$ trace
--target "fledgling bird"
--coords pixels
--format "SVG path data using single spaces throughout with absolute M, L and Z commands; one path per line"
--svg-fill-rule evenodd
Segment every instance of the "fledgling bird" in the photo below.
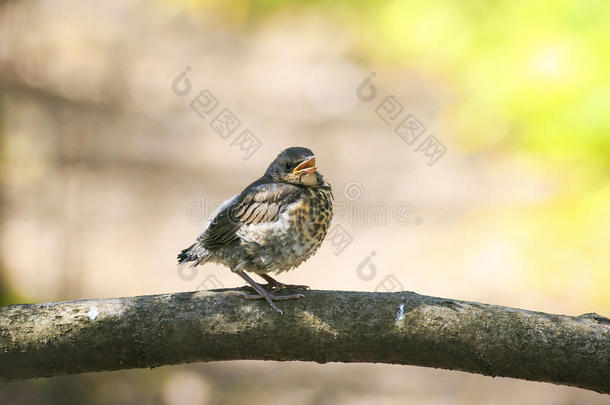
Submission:
M 317 170 L 315 156 L 311 150 L 301 147 L 291 147 L 281 152 L 269 166 L 263 176 L 246 187 L 242 192 L 223 203 L 211 217 L 206 227 L 194 243 L 177 255 L 179 264 L 192 263 L 191 267 L 210 262 L 222 263 L 241 277 L 257 291 L 257 295 L 244 295 L 246 299 L 265 299 L 278 313 L 283 313 L 272 301 L 302 298 L 303 294 L 277 295 L 273 291 L 286 288 L 307 289 L 307 286 L 285 285 L 272 278 L 269 273 L 278 273 L 295 268 L 314 254 L 324 240 L 332 219 L 332 194 L 331 187 Z M 268 282 L 264 285 L 257 284 L 246 272 L 256 273 Z

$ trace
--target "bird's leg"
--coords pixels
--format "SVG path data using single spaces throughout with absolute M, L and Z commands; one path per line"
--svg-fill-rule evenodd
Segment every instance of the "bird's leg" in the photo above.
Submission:
M 291 289 L 308 290 L 310 286 L 304 285 L 298 285 L 284 284 L 276 280 L 270 276 L 266 274 L 259 274 L 261 278 L 262 277 L 269 283 L 265 285 L 265 287 L 273 289 L 280 289 L 278 290 L 287 289 Z
M 239 275 L 258 292 L 258 295 L 244 295 L 244 299 L 265 299 L 271 306 L 275 310 L 281 314 L 284 312 L 276 306 L 273 301 L 284 300 L 297 299 L 305 297 L 301 294 L 297 294 L 278 296 L 268 293 L 263 287 L 258 284 L 243 271 L 236 272 Z

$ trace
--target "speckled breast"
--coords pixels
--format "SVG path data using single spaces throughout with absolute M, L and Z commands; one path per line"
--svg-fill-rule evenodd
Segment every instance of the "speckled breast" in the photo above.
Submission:
M 313 255 L 321 245 L 326 235 L 332 219 L 332 195 L 330 190 L 319 188 L 307 188 L 301 200 L 292 204 L 286 213 L 289 221 L 289 231 L 282 236 L 282 250 L 275 259 L 272 271 L 279 272 L 287 271 L 299 265 Z
M 294 206 L 291 217 L 292 221 L 291 227 L 296 237 L 296 244 L 301 246 L 302 256 L 296 259 L 301 259 L 295 266 L 308 258 L 315 253 L 322 243 L 328 231 L 333 216 L 332 203 L 333 196 L 330 189 L 320 188 L 308 188 L 302 200 L 302 204 Z

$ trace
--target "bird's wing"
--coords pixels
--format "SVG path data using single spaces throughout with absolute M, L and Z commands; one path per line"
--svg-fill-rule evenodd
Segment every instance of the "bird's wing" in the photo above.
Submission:
M 226 245 L 238 239 L 236 232 L 241 226 L 253 224 L 269 223 L 277 221 L 284 208 L 298 198 L 302 190 L 297 186 L 284 183 L 265 183 L 248 187 L 244 192 L 225 203 L 211 220 L 208 226 L 200 236 L 199 239 L 206 248 L 213 248 Z

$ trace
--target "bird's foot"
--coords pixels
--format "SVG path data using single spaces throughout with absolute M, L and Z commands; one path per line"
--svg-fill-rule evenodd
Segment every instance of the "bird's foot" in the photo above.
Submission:
M 266 288 L 266 289 L 279 290 L 291 289 L 298 290 L 308 290 L 310 287 L 306 285 L 299 285 L 285 284 L 278 281 L 266 274 L 262 274 L 261 277 L 265 279 L 268 283 L 262 286 Z
M 270 304 L 273 309 L 283 315 L 283 311 L 276 306 L 273 301 L 289 300 L 294 299 L 304 298 L 304 295 L 300 294 L 282 295 L 276 295 L 265 292 L 266 293 L 252 294 L 247 294 L 243 295 L 244 298 L 250 300 L 264 299 Z
M 258 294 L 251 295 L 247 294 L 243 295 L 245 299 L 265 299 L 273 309 L 282 315 L 283 311 L 276 306 L 273 301 L 287 300 L 303 298 L 305 296 L 301 294 L 281 295 L 275 295 L 269 292 L 264 288 L 253 280 L 243 271 L 236 272 L 253 287 Z M 268 281 L 269 285 L 282 289 L 282 288 L 288 288 L 294 286 L 288 286 L 278 282 L 264 273 L 261 277 Z M 309 288 L 305 286 L 299 286 L 303 287 Z
M 275 283 L 270 282 L 261 286 L 265 288 L 265 289 L 274 290 L 288 290 L 286 289 L 295 290 L 308 290 L 311 288 L 310 287 L 306 285 L 302 285 L 284 284 L 279 282 L 275 282 Z

